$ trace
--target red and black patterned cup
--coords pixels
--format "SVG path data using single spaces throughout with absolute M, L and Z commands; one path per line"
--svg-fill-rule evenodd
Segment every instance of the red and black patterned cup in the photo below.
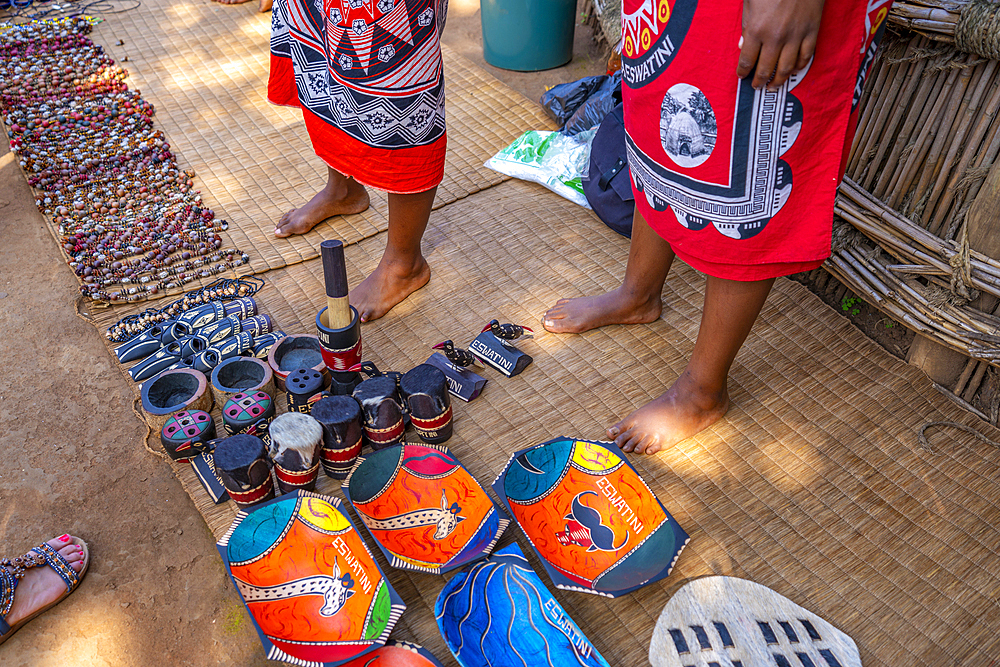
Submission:
M 346 327 L 336 329 L 328 327 L 327 308 L 320 310 L 315 318 L 323 360 L 331 374 L 330 393 L 337 395 L 350 395 L 362 379 L 357 372 L 348 372 L 349 368 L 361 362 L 362 352 L 360 317 L 358 311 L 351 306 L 352 319 L 351 324 Z
M 308 415 L 297 412 L 289 412 L 278 416 L 271 422 L 269 432 L 271 437 L 270 454 L 278 484 L 282 493 L 287 493 L 301 489 L 310 490 L 314 489 L 320 463 L 320 453 L 323 442 L 323 429 L 317 421 Z
M 313 405 L 311 415 L 323 428 L 323 444 L 321 452 L 321 458 L 324 471 L 330 478 L 345 479 L 354 465 L 361 451 L 363 431 L 361 405 L 351 396 L 325 396 Z
M 328 327 L 327 308 L 320 310 L 315 318 L 324 361 L 330 370 L 338 372 L 345 372 L 354 365 L 361 362 L 362 352 L 360 318 L 357 310 L 351 305 L 352 322 L 346 327 L 336 329 Z
M 354 389 L 353 396 L 362 406 L 363 415 L 364 439 L 375 451 L 401 442 L 405 429 L 403 406 L 395 378 L 383 375 L 365 379 Z
M 411 422 L 422 440 L 431 444 L 437 444 L 447 441 L 453 433 L 453 412 L 446 378 L 441 370 L 428 364 L 420 364 L 403 375 L 400 381 L 400 390 L 407 403 Z
M 244 434 L 239 434 L 219 440 L 216 445 L 214 456 L 215 468 L 229 495 L 241 509 L 246 509 L 264 501 L 274 498 L 274 486 L 267 458 L 267 449 L 263 441 L 255 436 Z

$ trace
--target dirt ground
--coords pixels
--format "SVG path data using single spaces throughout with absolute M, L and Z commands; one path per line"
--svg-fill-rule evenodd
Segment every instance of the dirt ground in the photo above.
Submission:
M 247 616 L 225 573 L 209 530 L 165 462 L 147 452 L 141 443 L 147 429 L 133 414 L 132 395 L 101 342 L 102 333 L 76 316 L 77 282 L 48 233 L 4 135 L 0 152 L 0 329 L 5 332 L 0 349 L 0 533 L 0 555 L 15 557 L 41 541 L 66 532 L 83 537 L 90 544 L 92 563 L 81 588 L 61 604 L 37 618 L 0 647 L 0 663 L 6 667 L 263 665 L 268 664 Z M 603 55 L 593 45 L 589 28 L 577 26 L 574 60 L 564 68 L 538 73 L 505 72 L 486 65 L 482 58 L 478 0 L 452 0 L 444 42 L 535 101 L 547 86 L 605 71 Z

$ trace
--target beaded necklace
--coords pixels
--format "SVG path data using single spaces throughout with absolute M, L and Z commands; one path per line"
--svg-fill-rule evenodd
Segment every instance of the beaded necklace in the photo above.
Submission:
M 92 30 L 92 22 L 78 17 L 13 25 L 0 23 L 0 111 L 11 138 L 11 147 L 36 194 L 36 207 L 58 227 L 61 248 L 80 282 L 83 295 L 107 302 L 136 302 L 248 263 L 249 255 L 235 248 L 224 248 L 221 234 L 229 224 L 203 205 L 200 193 L 194 189 L 194 172 L 181 170 L 164 134 L 152 126 L 153 107 L 124 83 L 128 73 L 84 35 Z
M 264 285 L 264 280 L 254 276 L 245 276 L 240 278 L 230 279 L 226 278 L 217 280 L 199 289 L 187 293 L 179 299 L 159 309 L 148 309 L 143 312 L 127 316 L 107 329 L 106 336 L 111 342 L 121 343 L 130 339 L 157 324 L 174 318 L 181 313 L 193 307 L 212 301 L 227 301 L 237 298 L 254 296 Z

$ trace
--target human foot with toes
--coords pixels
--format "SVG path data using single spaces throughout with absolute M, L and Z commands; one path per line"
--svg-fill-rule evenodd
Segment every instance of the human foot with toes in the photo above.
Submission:
M 259 13 L 266 13 L 272 9 L 273 0 L 260 0 L 259 5 Z M 243 4 L 252 0 L 212 0 L 221 4 L 230 5 Z
M 607 434 L 622 451 L 643 454 L 654 454 L 700 432 L 723 417 L 726 413 L 730 404 L 728 393 L 724 385 L 721 391 L 707 390 L 699 386 L 686 370 L 669 389 L 658 397 L 632 413 L 608 429 Z
M 411 294 L 428 283 L 431 272 L 426 261 L 421 254 L 416 262 L 409 261 L 399 262 L 388 260 L 384 257 L 376 269 L 350 292 L 349 301 L 357 310 L 362 323 L 378 319 Z
M 554 333 L 580 333 L 611 324 L 637 324 L 654 322 L 660 315 L 663 308 L 659 292 L 649 297 L 639 296 L 627 290 L 624 285 L 616 289 L 601 295 L 568 299 L 564 298 L 557 301 L 555 305 L 546 312 L 542 319 L 544 329 Z
M 282 215 L 275 227 L 274 234 L 281 239 L 297 234 L 305 234 L 318 224 L 334 216 L 361 213 L 370 206 L 370 199 L 366 188 L 356 181 L 337 174 L 329 178 L 328 184 L 303 206 L 289 211 Z
M 410 194 L 388 193 L 389 219 L 386 248 L 376 269 L 350 292 L 349 301 L 358 310 L 361 322 L 369 322 L 381 317 L 411 294 L 428 283 L 431 273 L 430 268 L 422 253 L 421 241 L 428 222 L 436 191 L 436 187 L 426 191 Z
M 89 553 L 86 543 L 79 538 L 64 534 L 32 549 L 22 556 L 12 559 L 6 558 L 0 559 L 0 645 L 29 621 L 61 601 L 76 589 L 85 574 L 89 564 Z

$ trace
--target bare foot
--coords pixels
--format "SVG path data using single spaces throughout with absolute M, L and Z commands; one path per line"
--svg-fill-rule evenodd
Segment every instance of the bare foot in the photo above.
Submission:
M 377 268 L 350 292 L 349 301 L 359 312 L 361 322 L 368 322 L 381 317 L 412 293 L 428 283 L 430 276 L 430 269 L 425 259 L 421 255 L 417 264 L 402 266 L 397 262 L 383 258 Z
M 686 370 L 671 387 L 661 395 L 608 429 L 607 434 L 623 451 L 650 454 L 672 446 L 683 440 L 696 434 L 722 418 L 726 413 L 730 404 L 727 390 L 723 389 L 721 393 L 706 392 L 700 389 Z
M 251 0 L 212 0 L 221 4 L 230 5 L 242 4 Z
M 329 186 L 320 191 L 304 206 L 287 212 L 281 218 L 274 229 L 275 236 L 283 238 L 296 234 L 304 234 L 321 222 L 333 216 L 359 213 L 367 209 L 370 204 L 369 196 L 365 188 L 358 182 L 350 179 L 344 192 L 333 192 Z
M 56 572 L 48 565 L 40 565 L 26 570 L 16 587 L 13 603 L 10 612 L 5 619 L 8 624 L 12 626 L 59 599 L 67 590 L 66 585 Z M 84 563 L 83 548 L 69 541 L 69 534 L 48 541 L 49 545 L 59 552 L 66 560 L 77 574 L 83 569 Z
M 273 0 L 260 0 L 259 9 L 259 13 L 265 13 L 272 10 Z
M 636 295 L 622 286 L 610 292 L 601 295 L 571 299 L 561 299 L 545 313 L 542 319 L 543 326 L 550 332 L 559 333 L 580 333 L 596 328 L 612 324 L 631 324 L 648 323 L 656 320 L 661 315 L 662 303 L 658 292 L 653 298 L 647 299 Z

